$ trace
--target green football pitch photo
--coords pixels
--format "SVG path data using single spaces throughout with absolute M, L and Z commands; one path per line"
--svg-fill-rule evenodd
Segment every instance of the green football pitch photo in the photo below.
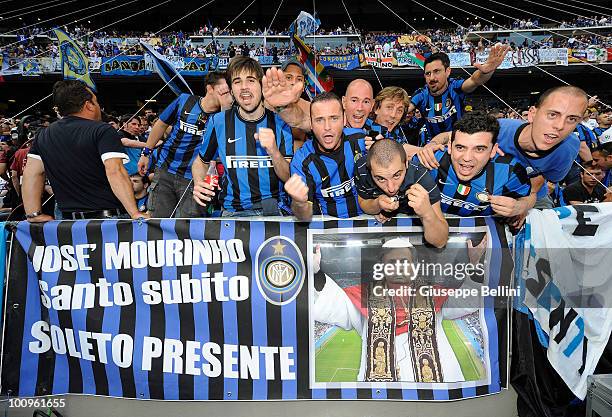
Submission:
M 315 353 L 315 382 L 356 382 L 359 370 L 362 345 L 361 336 L 354 330 L 348 331 L 335 327 L 329 330 L 330 334 L 322 344 L 317 349 Z M 466 381 L 480 380 L 486 378 L 486 370 L 484 364 L 484 360 L 478 352 L 478 347 L 474 345 L 474 338 L 464 332 L 455 320 L 444 320 L 442 324 L 445 333 L 458 360 Z

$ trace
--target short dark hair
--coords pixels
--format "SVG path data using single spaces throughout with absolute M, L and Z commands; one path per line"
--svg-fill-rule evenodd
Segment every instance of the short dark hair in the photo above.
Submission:
M 565 85 L 563 86 L 559 86 L 551 88 L 542 93 L 538 99 L 535 105 L 536 108 L 540 107 L 544 103 L 548 97 L 554 93 L 559 92 L 567 93 L 571 95 L 579 95 L 584 97 L 588 104 L 588 96 L 584 90 L 578 87 L 570 85 Z
M 204 81 L 205 87 L 209 85 L 211 86 L 215 86 L 219 81 L 226 79 L 226 73 L 223 71 L 211 71 L 205 76 L 205 80 Z
M 325 92 L 315 96 L 313 100 L 312 100 L 310 104 L 310 108 L 312 111 L 312 106 L 316 103 L 328 101 L 337 101 L 340 105 L 340 109 L 341 107 L 343 113 L 345 111 L 344 110 L 341 99 L 334 93 L 332 92 Z
M 606 157 L 612 154 L 612 142 L 608 142 L 601 144 L 596 150 L 596 151 L 601 152 L 604 157 Z
M 55 83 L 53 87 L 53 102 L 58 112 L 62 117 L 80 112 L 83 108 L 86 101 L 92 101 L 94 96 L 93 92 L 89 89 L 85 83 L 77 80 L 63 80 Z
M 498 120 L 493 115 L 480 111 L 473 111 L 467 113 L 453 125 L 453 129 L 450 141 L 453 142 L 456 132 L 459 131 L 471 135 L 480 132 L 485 132 L 493 134 L 492 144 L 496 144 L 498 134 L 500 129 Z
M 244 71 L 254 74 L 255 76 L 261 83 L 264 73 L 262 68 L 258 61 L 252 58 L 244 56 L 239 56 L 232 59 L 227 69 L 226 74 L 226 80 L 229 86 L 231 86 L 233 78 L 234 78 Z
M 158 118 L 158 116 L 154 114 L 151 114 L 147 116 L 147 120 L 149 124 L 149 125 L 153 125 L 154 123 Z
M 587 171 L 586 170 L 590 169 L 594 169 L 594 170 L 598 169 L 601 170 L 601 167 L 592 160 L 591 161 L 587 161 L 582 164 L 582 168 L 581 170 L 583 173 Z
M 120 120 L 120 124 L 122 127 L 130 123 L 132 119 L 136 119 L 137 120 L 139 125 L 141 125 L 142 124 L 139 117 L 135 115 L 130 114 L 126 114 L 126 115 L 121 116 Z
M 150 179 L 149 179 L 148 175 L 142 176 L 138 173 L 137 173 L 130 175 L 130 179 L 132 177 L 137 177 L 142 179 L 144 185 L 146 185 L 150 183 Z
M 403 165 L 405 165 L 407 158 L 406 153 L 402 145 L 394 140 L 386 138 L 375 141 L 374 143 L 370 148 L 368 152 L 366 161 L 368 169 L 371 169 L 372 161 L 375 161 L 379 165 L 387 165 L 399 155 Z
M 450 67 L 450 59 L 448 55 L 446 53 L 442 52 L 437 52 L 430 55 L 430 56 L 425 59 L 423 67 L 425 69 L 428 64 L 433 62 L 437 60 L 441 61 L 445 69 Z

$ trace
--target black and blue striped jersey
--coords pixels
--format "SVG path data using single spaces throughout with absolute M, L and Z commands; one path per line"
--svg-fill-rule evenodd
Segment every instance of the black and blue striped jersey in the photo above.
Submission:
M 340 146 L 336 151 L 329 153 L 321 149 L 315 139 L 307 141 L 296 153 L 291 163 L 291 173 L 300 175 L 309 188 L 309 201 L 313 203 L 313 213 L 329 215 L 340 218 L 350 218 L 362 214 L 358 201 L 354 180 L 354 172 L 355 162 L 361 158 L 366 152 L 363 129 L 345 128 Z
M 211 161 L 217 156 L 224 166 L 226 170 L 220 185 L 221 189 L 220 198 L 224 209 L 228 211 L 238 211 L 254 209 L 260 209 L 262 200 L 273 198 L 281 200 L 284 195 L 283 186 L 274 169 L 272 159 L 254 137 L 260 128 L 269 128 L 274 130 L 277 145 L 280 152 L 284 157 L 289 158 L 293 157 L 293 141 L 291 129 L 279 116 L 268 110 L 259 120 L 251 121 L 246 121 L 239 115 L 238 107 L 234 106 L 229 110 L 215 114 L 208 123 L 200 152 L 200 158 L 205 162 Z
M 201 97 L 187 94 L 181 94 L 159 115 L 160 120 L 173 127 L 170 134 L 159 149 L 159 155 L 157 161 L 157 167 L 165 168 L 170 173 L 190 179 L 192 178 L 191 167 L 200 147 L 204 130 L 208 119 L 213 113 L 207 113 L 200 106 Z
M 440 165 L 437 169 L 432 169 L 430 173 L 436 182 L 441 194 L 441 208 L 443 212 L 464 217 L 476 215 L 490 215 L 494 214 L 488 199 L 488 195 L 504 196 L 516 199 L 530 195 L 531 189 L 531 184 L 525 168 L 519 160 L 509 155 L 501 156 L 497 155 L 487 163 L 481 172 L 468 181 L 463 181 L 458 178 L 454 170 L 449 152 L 441 150 L 434 154 Z
M 594 131 L 589 128 L 581 123 L 578 123 L 574 132 L 574 133 L 578 138 L 581 142 L 585 142 L 591 151 L 593 151 L 599 147 L 599 141 Z
M 441 95 L 433 96 L 430 91 L 427 85 L 415 91 L 411 99 L 411 101 L 416 108 L 420 110 L 422 116 L 425 120 L 425 125 L 431 138 L 443 132 L 451 131 L 454 123 L 462 117 L 463 113 L 465 94 L 461 88 L 465 80 L 461 79 L 456 79 L 452 77 L 448 79 L 448 87 Z
M 385 127 L 377 123 L 373 119 L 367 118 L 363 128 L 363 130 L 367 136 L 370 131 L 374 131 L 379 132 L 383 137 L 391 139 L 399 143 L 408 143 L 408 138 L 406 138 L 404 133 L 399 125 L 395 127 L 391 132 Z
M 402 183 L 397 194 L 399 204 L 399 208 L 396 213 L 390 213 L 393 215 L 400 213 L 411 215 L 415 214 L 414 210 L 408 204 L 408 200 L 406 193 L 412 185 L 416 183 L 420 184 L 429 194 L 429 200 L 432 205 L 440 201 L 440 193 L 432 177 L 427 171 L 427 169 L 418 162 L 410 162 L 407 169 Z M 384 193 L 376 184 L 370 171 L 367 167 L 367 157 L 363 156 L 356 164 L 355 171 L 355 181 L 359 197 L 368 200 L 377 198 Z

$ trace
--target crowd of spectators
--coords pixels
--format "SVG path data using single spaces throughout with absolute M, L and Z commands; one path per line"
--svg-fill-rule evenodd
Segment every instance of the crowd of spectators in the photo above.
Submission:
M 20 184 L 27 152 L 37 131 L 56 120 L 56 116 L 45 113 L 37 113 L 18 119 L 10 119 L 0 115 L 1 122 L 0 127 L 0 218 L 4 210 L 5 215 L 13 209 L 21 204 Z M 152 179 L 147 179 L 143 185 L 139 176 L 135 174 L 137 170 L 136 163 L 139 153 L 147 139 L 152 127 L 158 119 L 157 110 L 151 107 L 147 107 L 135 118 L 130 111 L 124 115 L 115 111 L 103 112 L 103 120 L 122 133 L 123 137 L 122 141 L 126 149 L 133 148 L 137 151 L 135 160 L 126 166 L 129 174 L 134 174 L 135 192 L 140 193 L 140 199 L 147 195 L 146 188 Z M 527 120 L 528 108 L 521 102 L 517 102 L 508 107 L 501 104 L 497 107 L 487 107 L 487 112 L 499 119 L 505 118 L 523 120 Z M 593 107 L 585 113 L 583 125 L 588 126 L 590 130 L 597 132 L 597 126 L 608 128 L 612 121 L 612 113 Z M 557 205 L 569 203 L 563 199 L 563 186 L 552 184 L 550 192 Z M 470 112 L 476 104 L 467 104 L 465 110 Z M 47 193 L 52 195 L 52 189 L 47 185 Z M 421 117 L 417 111 L 416 118 Z
M 143 53 L 137 45 L 139 38 L 158 38 L 158 51 L 166 56 L 201 57 L 216 55 L 232 57 L 236 55 L 255 56 L 263 56 L 284 55 L 290 53 L 290 41 L 284 41 L 281 45 L 271 40 L 265 45 L 246 40 L 241 43 L 222 44 L 214 37 L 219 35 L 240 36 L 288 35 L 288 30 L 281 30 L 256 28 L 244 30 L 224 30 L 217 27 L 202 26 L 192 34 L 181 31 L 156 35 L 148 32 L 117 33 L 116 31 L 93 31 L 81 25 L 64 29 L 78 42 L 89 57 L 109 57 L 121 54 L 134 55 Z M 416 33 L 398 33 L 362 32 L 365 50 L 372 50 L 379 45 L 387 51 L 403 51 L 425 54 L 431 51 L 432 43 L 436 50 L 447 52 L 470 52 L 483 48 L 482 41 L 468 41 L 466 35 L 475 31 L 493 31 L 498 30 L 492 25 L 482 25 L 479 21 L 468 28 L 461 26 L 453 28 L 423 30 L 419 32 L 432 41 L 407 44 L 402 44 L 396 39 L 404 35 L 415 35 Z M 5 58 L 56 57 L 58 53 L 58 46 L 52 42 L 45 42 L 34 36 L 48 34 L 48 30 L 38 27 L 32 27 L 17 34 L 17 41 L 7 37 L 3 40 L 5 47 L 0 46 L 0 50 Z M 608 47 L 612 46 L 612 37 L 610 33 L 599 35 L 592 33 L 564 36 L 549 36 L 535 41 L 525 38 L 518 44 L 511 43 L 512 48 L 541 47 L 566 47 L 571 48 L 593 46 Z M 328 55 L 350 54 L 363 52 L 359 40 L 349 40 L 346 44 L 338 46 L 322 38 L 314 49 L 317 54 Z M 607 26 L 612 25 L 612 18 L 596 16 L 590 19 L 578 18 L 570 23 L 564 21 L 561 27 Z M 506 26 L 515 29 L 527 29 L 541 27 L 540 22 L 536 19 L 524 19 L 512 22 Z M 328 29 L 320 28 L 317 35 L 355 35 L 351 26 Z M 203 44 L 192 41 L 191 35 L 202 35 L 208 40 Z M 209 41 L 205 35 L 212 35 Z

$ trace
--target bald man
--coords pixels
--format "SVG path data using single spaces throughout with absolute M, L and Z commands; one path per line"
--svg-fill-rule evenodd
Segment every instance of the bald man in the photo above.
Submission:
M 363 128 L 372 110 L 374 103 L 374 94 L 372 85 L 368 81 L 361 79 L 352 80 L 347 87 L 345 95 L 342 98 L 342 103 L 345 114 L 345 127 L 350 127 L 359 129 Z
M 309 102 L 300 98 L 303 91 L 303 85 L 293 84 L 287 81 L 283 71 L 276 68 L 272 68 L 267 70 L 263 80 L 263 93 L 267 106 L 273 109 L 290 127 L 301 129 L 308 132 L 312 131 Z M 374 94 L 372 85 L 368 81 L 361 79 L 354 79 L 347 87 L 346 93 L 342 98 L 342 103 L 345 114 L 345 128 L 362 129 L 374 106 Z
M 355 170 L 355 182 L 357 187 L 358 201 L 361 208 L 365 213 L 375 215 L 377 220 L 383 223 L 400 213 L 419 216 L 422 221 L 425 241 L 437 247 L 441 247 L 446 244 L 448 237 L 448 225 L 441 211 L 441 197 L 437 186 L 425 167 L 408 162 L 406 154 L 402 145 L 391 139 L 383 138 L 375 142 L 370 148 L 367 155 L 363 157 L 357 162 Z

